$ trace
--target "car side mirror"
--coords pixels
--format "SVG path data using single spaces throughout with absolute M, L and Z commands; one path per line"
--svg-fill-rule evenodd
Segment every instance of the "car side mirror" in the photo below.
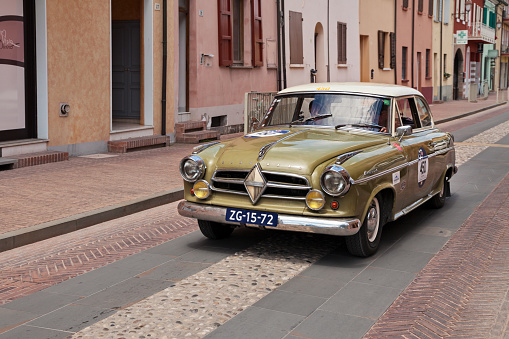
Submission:
M 413 131 L 412 127 L 410 126 L 401 126 L 396 129 L 396 136 L 399 137 L 399 141 L 400 143 L 402 139 L 405 135 L 406 136 L 412 135 Z
M 257 118 L 253 117 L 251 118 L 251 122 L 252 128 L 251 126 L 251 131 L 253 131 L 257 129 L 259 124 L 259 120 Z

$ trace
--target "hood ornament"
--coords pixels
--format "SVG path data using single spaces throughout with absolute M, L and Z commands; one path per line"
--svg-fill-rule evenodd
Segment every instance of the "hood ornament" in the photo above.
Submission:
M 262 172 L 261 166 L 257 163 L 251 170 L 246 177 L 244 181 L 244 185 L 251 200 L 254 206 L 260 198 L 265 190 L 267 186 L 267 182 Z

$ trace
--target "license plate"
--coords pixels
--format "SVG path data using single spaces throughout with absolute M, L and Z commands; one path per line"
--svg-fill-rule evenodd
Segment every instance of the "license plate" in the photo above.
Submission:
M 277 226 L 278 219 L 278 215 L 277 213 L 257 211 L 248 210 L 231 208 L 227 208 L 227 211 L 225 219 L 226 221 L 242 223 L 260 225 L 273 227 Z

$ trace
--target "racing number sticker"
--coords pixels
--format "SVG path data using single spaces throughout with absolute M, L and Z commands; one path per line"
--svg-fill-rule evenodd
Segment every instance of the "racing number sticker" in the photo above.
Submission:
M 243 136 L 246 138 L 265 137 L 269 137 L 273 136 L 282 135 L 286 134 L 290 132 L 289 130 L 267 130 L 265 131 L 256 132 Z
M 427 178 L 428 172 L 428 157 L 425 150 L 421 147 L 419 150 L 418 155 L 418 183 L 419 187 L 423 186 Z

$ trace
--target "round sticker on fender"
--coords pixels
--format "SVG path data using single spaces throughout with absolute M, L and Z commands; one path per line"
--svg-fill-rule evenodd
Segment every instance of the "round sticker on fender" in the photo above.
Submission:
M 418 158 L 418 183 L 419 187 L 423 186 L 428 174 L 428 157 L 425 150 L 422 148 L 419 149 Z

